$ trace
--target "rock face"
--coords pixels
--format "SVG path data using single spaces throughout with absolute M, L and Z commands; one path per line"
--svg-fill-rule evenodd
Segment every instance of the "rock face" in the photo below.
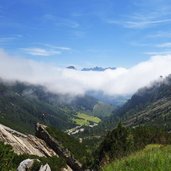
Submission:
M 5 126 L 1 124 L 0 125 L 0 141 L 4 141 L 3 142 L 12 146 L 15 153 L 20 154 L 24 154 L 24 153 L 32 155 L 41 156 L 39 157 L 46 156 L 48 157 L 53 156 L 57 154 L 53 151 L 53 150 L 48 147 L 44 141 L 32 135 L 26 135 L 18 132 Z
M 46 128 L 47 127 L 43 125 L 38 123 L 36 129 L 36 136 L 44 140 L 57 154 L 65 159 L 67 164 L 75 171 L 81 171 L 83 170 L 82 167 L 81 163 L 75 159 L 72 155 L 69 150 L 63 147 L 60 142 L 59 142 L 55 139 L 47 132 Z

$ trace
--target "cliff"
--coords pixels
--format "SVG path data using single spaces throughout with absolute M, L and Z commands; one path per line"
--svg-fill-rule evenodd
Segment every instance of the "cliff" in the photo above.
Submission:
M 44 141 L 32 135 L 26 135 L 9 128 L 10 127 L 3 126 L 5 125 L 0 124 L 0 141 L 1 141 L 12 146 L 15 153 L 20 154 L 27 154 L 34 155 L 42 157 L 42 156 L 46 156 L 48 157 L 56 155 L 56 154 L 53 150 L 48 147 Z

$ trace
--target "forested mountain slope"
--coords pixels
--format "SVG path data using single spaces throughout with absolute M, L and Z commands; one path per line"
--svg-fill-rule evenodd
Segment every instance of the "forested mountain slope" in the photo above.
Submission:
M 43 87 L 39 86 L 35 86 L 17 82 L 13 84 L 5 83 L 1 81 L 0 84 L 0 122 L 6 125 L 21 131 L 24 132 L 33 132 L 35 123 L 40 122 L 48 124 L 61 129 L 66 129 L 74 125 L 72 119 L 73 115 L 76 115 L 75 111 L 70 107 L 66 105 L 61 104 L 59 96 L 51 93 L 48 93 Z
M 126 102 L 122 107 L 117 110 L 113 112 L 113 117 L 112 115 L 111 119 L 114 123 L 119 117 L 127 126 L 133 125 L 135 126 L 143 124 L 156 125 L 154 126 L 164 127 L 168 130 L 170 130 L 171 128 L 171 75 L 164 79 L 161 78 L 159 81 L 153 83 L 151 86 L 147 87 L 141 89 L 131 97 L 131 99 Z

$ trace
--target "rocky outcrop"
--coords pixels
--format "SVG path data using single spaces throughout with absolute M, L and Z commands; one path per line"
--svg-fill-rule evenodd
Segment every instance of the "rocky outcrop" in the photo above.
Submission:
M 26 135 L 12 129 L 1 124 L 0 125 L 0 141 L 5 142 L 3 143 L 11 145 L 15 153 L 19 154 L 17 155 L 24 154 L 28 154 L 37 156 L 42 157 L 50 157 L 56 155 L 57 155 L 55 151 L 48 146 L 45 141 L 35 136 L 31 135 Z M 18 171 L 25 171 L 29 166 L 30 168 L 36 159 L 27 159 L 20 163 L 20 164 L 18 167 Z M 48 166 L 46 165 L 44 166 L 42 166 L 39 171 L 50 171 Z M 61 168 L 61 170 L 68 171 L 72 171 L 72 170 L 67 164 L 66 168 Z M 45 170 L 42 170 L 43 169 Z
M 82 167 L 81 163 L 78 162 L 70 152 L 70 151 L 62 146 L 62 144 L 55 139 L 47 132 L 46 127 L 47 126 L 38 123 L 36 127 L 36 136 L 44 140 L 49 146 L 49 147 L 53 149 L 57 154 L 65 159 L 67 164 L 75 171 L 81 171 L 83 170 Z
M 27 154 L 34 155 L 42 157 L 42 156 L 46 156 L 48 157 L 56 155 L 56 154 L 53 150 L 48 147 L 44 141 L 32 135 L 26 135 L 9 128 L 10 127 L 3 126 L 5 125 L 0 124 L 0 141 L 4 141 L 3 142 L 12 146 L 15 153 L 20 154 Z

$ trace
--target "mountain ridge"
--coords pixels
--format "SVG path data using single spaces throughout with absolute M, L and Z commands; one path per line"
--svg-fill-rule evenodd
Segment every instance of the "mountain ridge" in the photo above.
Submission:
M 95 66 L 97 67 L 88 68 L 84 68 L 80 70 L 83 71 L 99 71 L 97 72 L 108 70 L 108 69 L 112 70 L 116 70 L 116 68 L 114 67 L 106 67 L 106 68 Z
M 95 71 L 100 72 L 108 70 L 116 70 L 116 67 L 104 67 L 97 66 L 93 67 L 89 67 L 80 69 L 79 71 Z M 69 66 L 65 68 L 69 69 L 74 70 L 79 70 L 74 66 Z

